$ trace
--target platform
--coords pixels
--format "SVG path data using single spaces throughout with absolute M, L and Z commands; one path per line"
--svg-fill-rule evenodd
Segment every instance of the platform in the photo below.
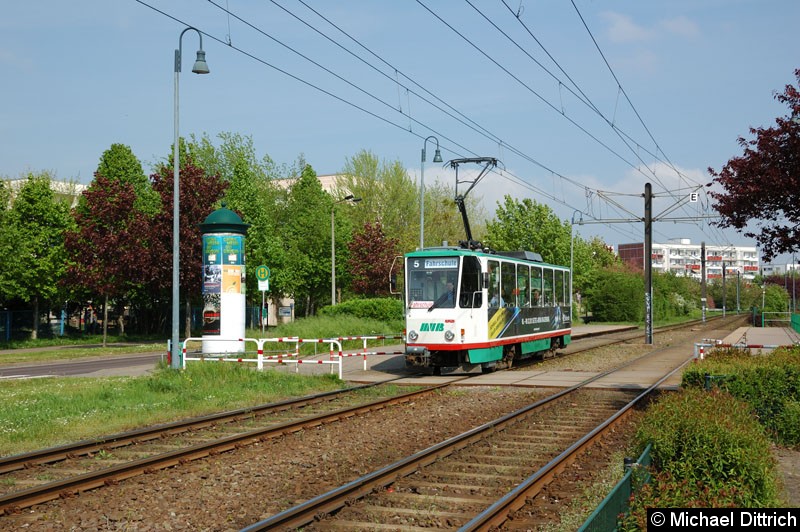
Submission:
M 721 340 L 723 345 L 747 347 L 753 349 L 758 349 L 762 351 L 768 351 L 778 347 L 788 347 L 800 345 L 800 334 L 789 327 L 740 327 Z

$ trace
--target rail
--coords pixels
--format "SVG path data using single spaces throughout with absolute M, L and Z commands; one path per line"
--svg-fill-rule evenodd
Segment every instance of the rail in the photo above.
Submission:
M 791 325 L 792 317 L 792 312 L 762 312 L 761 317 L 761 327 L 777 326 L 773 323 L 778 323 L 782 325 L 776 325 L 782 327 L 787 326 L 787 327 Z M 767 316 L 775 316 L 771 318 Z

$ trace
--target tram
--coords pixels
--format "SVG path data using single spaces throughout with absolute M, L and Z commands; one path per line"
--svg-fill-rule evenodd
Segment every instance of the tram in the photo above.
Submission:
M 514 360 L 536 356 L 547 357 L 571 342 L 570 272 L 568 268 L 544 263 L 539 255 L 531 252 L 489 252 L 453 247 L 440 247 L 415 251 L 405 255 L 406 340 L 405 359 L 407 367 L 428 368 L 437 375 L 445 367 L 458 367 L 467 370 L 480 366 L 484 372 L 511 367 Z
M 427 369 L 438 375 L 443 368 L 459 367 L 468 371 L 479 366 L 485 372 L 509 368 L 515 360 L 537 356 L 546 357 L 571 342 L 571 272 L 569 268 L 543 262 L 540 254 L 527 251 L 494 251 L 473 240 L 464 204 L 464 195 L 457 194 L 455 200 L 461 212 L 468 238 L 457 246 L 429 247 L 404 254 L 404 287 L 406 332 L 405 361 L 407 367 Z M 497 164 L 494 158 L 456 159 L 448 163 L 456 168 L 456 187 L 458 187 L 458 165 L 466 162 L 486 164 L 484 170 L 474 181 L 468 192 L 489 168 Z

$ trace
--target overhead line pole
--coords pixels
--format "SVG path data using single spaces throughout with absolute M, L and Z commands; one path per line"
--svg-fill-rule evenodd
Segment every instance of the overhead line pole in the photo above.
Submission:
M 645 307 L 645 342 L 649 345 L 653 344 L 652 294 L 652 186 L 649 182 L 645 184 L 644 203 L 644 235 L 645 239 L 644 248 L 644 261 Z
M 643 265 L 645 290 L 645 339 L 647 344 L 653 344 L 652 287 L 652 225 L 654 221 L 693 221 L 705 219 L 718 218 L 719 216 L 708 215 L 693 217 L 685 217 L 667 218 L 662 216 L 675 210 L 688 200 L 684 197 L 678 200 L 656 217 L 652 216 L 652 199 L 656 196 L 652 192 L 652 184 L 646 182 L 644 196 L 644 218 L 618 219 L 607 219 L 579 220 L 579 225 L 598 223 L 608 224 L 613 223 L 627 223 L 644 222 L 644 261 Z M 704 312 L 702 317 L 705 321 L 705 252 L 701 256 L 703 293 L 702 298 Z

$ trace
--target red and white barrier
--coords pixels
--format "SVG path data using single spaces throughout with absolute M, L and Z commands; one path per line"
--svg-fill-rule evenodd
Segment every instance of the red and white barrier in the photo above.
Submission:
M 718 340 L 711 340 L 705 339 L 705 343 L 694 343 L 694 356 L 695 360 L 703 360 L 705 357 L 705 348 L 723 348 L 746 349 L 774 349 L 782 347 L 791 347 L 789 346 L 762 344 L 747 344 L 743 343 L 729 344 L 723 343 Z
M 185 370 L 187 361 L 205 361 L 210 360 L 226 362 L 255 363 L 258 370 L 264 370 L 264 363 L 295 364 L 295 372 L 299 371 L 299 364 L 330 364 L 333 372 L 334 365 L 338 365 L 338 378 L 343 379 L 342 362 L 342 351 L 341 344 L 335 339 L 315 339 L 311 341 L 331 343 L 331 354 L 334 350 L 334 345 L 338 345 L 338 355 L 330 360 L 316 360 L 295 358 L 300 356 L 299 350 L 300 344 L 310 340 L 295 337 L 291 338 L 282 338 L 238 339 L 234 341 L 246 343 L 251 342 L 256 344 L 256 357 L 240 356 L 233 356 L 229 353 L 221 353 L 217 356 L 213 354 L 205 353 L 198 356 L 187 356 L 187 343 L 191 341 L 220 341 L 231 342 L 231 339 L 188 338 L 183 341 L 182 348 L 182 366 Z M 295 351 L 291 353 L 284 353 L 276 355 L 264 356 L 264 347 L 265 343 L 295 343 Z

